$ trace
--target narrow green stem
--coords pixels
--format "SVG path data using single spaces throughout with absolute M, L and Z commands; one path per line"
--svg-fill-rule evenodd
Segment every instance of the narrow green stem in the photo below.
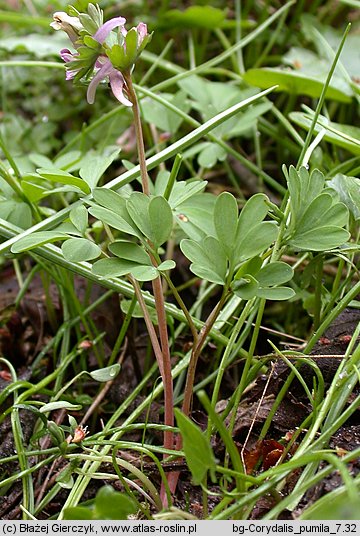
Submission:
M 214 408 L 218 400 L 218 396 L 220 391 L 221 382 L 229 360 L 230 356 L 235 344 L 235 342 L 239 334 L 244 323 L 254 304 L 254 299 L 248 301 L 245 306 L 236 323 L 233 329 L 230 337 L 229 342 L 225 349 L 225 351 L 220 364 L 214 387 L 211 404 Z M 211 426 L 211 422 L 209 419 L 208 428 L 208 435 L 210 432 Z
M 258 338 L 262 319 L 265 307 L 266 301 L 265 299 L 261 299 L 259 304 L 258 309 L 255 325 L 250 344 L 250 346 L 241 377 L 240 383 L 236 391 L 233 410 L 230 422 L 229 428 L 230 434 L 233 431 L 235 423 L 237 408 L 240 402 L 242 395 L 247 383 L 247 378 L 250 368 Z
M 323 259 L 320 255 L 317 260 L 315 271 L 315 292 L 314 309 L 314 313 L 313 328 L 315 332 L 318 328 L 321 320 L 321 294 L 322 286 L 323 264 Z
M 181 297 L 176 287 L 172 282 L 170 277 L 165 273 L 164 276 L 180 308 L 183 312 L 185 316 L 187 321 L 194 340 L 194 344 L 197 344 L 198 337 L 198 333 L 196 327 L 194 323 L 191 315 Z

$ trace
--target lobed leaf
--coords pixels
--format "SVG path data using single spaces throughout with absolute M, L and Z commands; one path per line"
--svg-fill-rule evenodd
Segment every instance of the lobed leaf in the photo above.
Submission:
M 105 277 L 106 278 L 111 277 L 115 277 L 129 274 L 133 268 L 139 266 L 138 264 L 127 260 L 121 260 L 117 258 L 109 258 L 107 259 L 101 259 L 93 264 L 92 269 L 93 273 L 101 277 Z
M 151 227 L 149 215 L 149 208 L 150 198 L 142 192 L 134 192 L 129 197 L 126 202 L 126 207 L 130 217 L 142 234 L 151 240 Z
M 12 253 L 17 253 L 29 250 L 47 243 L 52 243 L 58 241 L 67 239 L 69 237 L 64 233 L 53 231 L 39 231 L 41 232 L 36 232 L 19 239 L 11 248 Z
M 37 169 L 37 173 L 42 177 L 49 181 L 61 183 L 62 184 L 74 186 L 78 188 L 86 194 L 89 194 L 91 190 L 87 183 L 82 179 L 74 176 L 69 173 L 65 171 L 59 170 L 48 170 L 40 168 L 41 169 Z
M 82 235 L 86 232 L 88 225 L 88 212 L 84 205 L 80 205 L 80 206 L 73 208 L 70 212 L 69 216 L 70 220 L 76 228 Z
M 338 247 L 348 241 L 350 237 L 350 233 L 344 229 L 340 228 L 340 227 L 328 225 L 329 226 L 319 227 L 307 231 L 307 232 L 294 235 L 289 241 L 290 245 L 297 249 L 313 251 L 326 251 Z
M 158 247 L 168 240 L 172 231 L 173 225 L 173 214 L 170 205 L 163 196 L 156 196 L 151 199 L 148 206 L 148 214 L 150 225 L 150 240 Z
M 151 260 L 149 256 L 144 249 L 140 246 L 134 243 L 119 240 L 109 244 L 108 248 L 112 254 L 122 259 L 126 259 L 135 263 L 146 265 L 151 265 Z
M 268 287 L 273 286 L 280 285 L 291 280 L 294 274 L 293 270 L 287 263 L 280 261 L 274 261 L 266 265 L 260 270 L 256 276 L 259 283 L 260 287 Z
M 126 221 L 123 217 L 116 213 L 111 210 L 98 206 L 93 206 L 89 208 L 89 213 L 99 220 L 108 225 L 116 229 L 128 234 L 135 236 L 139 235 L 138 231 Z
M 278 226 L 273 222 L 265 221 L 247 229 L 247 232 L 241 237 L 237 236 L 235 262 L 239 263 L 256 256 L 262 253 L 276 240 L 278 232 Z
M 64 256 L 68 261 L 73 262 L 79 262 L 93 260 L 101 255 L 101 249 L 98 245 L 91 241 L 85 238 L 71 238 L 64 242 L 61 248 Z
M 219 241 L 223 246 L 227 254 L 228 258 L 232 258 L 236 237 L 238 221 L 238 206 L 235 197 L 229 193 L 225 192 L 217 197 L 214 209 L 214 224 Z

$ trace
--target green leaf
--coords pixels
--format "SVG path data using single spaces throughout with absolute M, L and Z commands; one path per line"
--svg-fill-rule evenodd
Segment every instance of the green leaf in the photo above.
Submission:
M 240 279 L 247 274 L 253 275 L 254 277 L 258 273 L 262 266 L 263 262 L 262 258 L 258 256 L 256 256 L 245 262 L 240 266 L 236 273 L 234 277 L 234 280 Z
M 73 208 L 70 212 L 70 220 L 73 224 L 80 232 L 82 235 L 86 232 L 88 225 L 88 212 L 84 205 L 80 205 L 80 206 Z
M 190 266 L 190 270 L 196 275 L 202 279 L 206 280 L 213 283 L 221 285 L 224 285 L 225 282 L 223 278 L 218 274 L 209 268 L 197 263 L 192 263 Z
M 259 283 L 259 287 L 267 287 L 274 286 L 282 284 L 291 280 L 293 276 L 293 270 L 287 263 L 280 261 L 275 261 L 266 265 L 257 273 L 256 277 Z
M 248 230 L 249 231 L 239 239 L 239 235 L 237 236 L 236 249 L 236 263 L 239 263 L 256 256 L 262 253 L 276 240 L 278 232 L 278 228 L 276 224 L 272 222 L 265 221 L 258 224 Z M 243 229 L 242 225 L 240 229 Z M 244 234 L 245 230 L 243 230 Z
M 138 236 L 139 234 L 123 217 L 116 213 L 111 210 L 101 207 L 93 206 L 89 208 L 89 213 L 104 223 L 114 228 L 123 232 L 134 236 Z
M 267 203 L 269 198 L 264 194 L 258 193 L 249 198 L 242 209 L 239 217 L 236 235 L 236 248 L 243 238 L 249 231 L 253 227 L 257 224 L 261 222 L 266 216 L 269 210 Z
M 58 425 L 53 421 L 49 420 L 47 424 L 47 429 L 57 445 L 59 445 L 64 441 L 66 440 L 64 430 Z
M 101 255 L 101 249 L 98 245 L 91 241 L 85 238 L 71 238 L 63 243 L 62 248 L 61 248 L 65 258 L 66 259 L 71 262 L 79 262 L 91 260 L 96 258 Z
M 158 23 L 160 27 L 185 29 L 183 28 L 200 28 L 212 30 L 217 29 L 222 25 L 225 19 L 225 14 L 223 10 L 210 6 L 198 6 L 194 5 L 182 11 L 177 9 L 169 10 L 159 19 Z
M 61 223 L 53 230 L 53 231 L 66 234 L 67 235 L 73 235 L 77 237 L 81 237 L 82 235 L 78 229 L 69 221 L 65 221 Z
M 121 368 L 119 364 L 114 364 L 114 365 L 100 369 L 98 369 L 89 373 L 89 374 L 95 381 L 102 382 L 106 382 L 114 379 L 119 373 Z
M 53 231 L 42 231 L 40 232 L 36 232 L 32 234 L 26 236 L 20 239 L 10 248 L 13 253 L 17 253 L 29 250 L 47 243 L 51 243 L 69 238 L 66 234 Z
M 97 261 L 93 264 L 92 269 L 93 273 L 101 277 L 105 277 L 106 278 L 111 277 L 115 277 L 124 275 L 128 274 L 135 268 L 140 265 L 133 262 L 125 260 L 121 260 L 117 258 L 109 258 L 107 259 L 102 259 Z
M 82 406 L 77 404 L 77 405 L 71 403 L 66 401 L 54 401 L 56 402 L 51 402 L 43 405 L 40 409 L 40 413 L 44 413 L 60 409 L 79 410 L 83 407 Z
M 301 233 L 314 228 L 322 226 L 322 224 L 326 223 L 325 215 L 332 206 L 333 204 L 333 200 L 330 194 L 322 193 L 315 198 L 310 204 L 304 212 L 302 218 L 298 221 L 297 226 L 296 232 Z
M 135 224 L 142 233 L 144 235 L 151 240 L 151 228 L 149 214 L 149 208 L 150 198 L 146 195 L 140 192 L 133 192 L 130 196 L 126 202 L 126 207 L 129 214 Z
M 287 180 L 290 196 L 292 211 L 292 215 L 294 223 L 298 221 L 303 215 L 306 209 L 317 196 L 323 191 L 325 182 L 324 175 L 318 170 L 315 169 L 310 175 L 306 168 L 302 166 L 298 172 L 294 166 L 290 166 Z
M 106 53 L 114 67 L 118 68 L 120 70 L 127 66 L 127 60 L 125 51 L 123 47 L 118 44 L 114 44 L 110 50 L 106 50 Z
M 346 488 L 342 487 L 328 493 L 303 511 L 300 517 L 301 520 L 358 520 L 360 517 L 360 504 L 358 499 L 354 499 L 350 497 Z
M 160 271 L 165 271 L 173 269 L 177 266 L 176 265 L 175 261 L 171 260 L 166 260 L 157 266 L 157 269 Z
M 36 153 L 30 153 L 28 156 L 30 161 L 35 164 L 36 167 L 41 168 L 52 169 L 50 168 L 58 169 L 52 162 L 49 158 L 43 155 Z
M 119 155 L 120 149 L 118 149 L 111 154 L 112 155 L 106 157 L 101 155 L 87 156 L 85 163 L 81 167 L 79 173 L 80 177 L 85 180 L 88 185 L 91 189 L 95 188 L 100 179 L 104 173 L 117 157 Z
M 57 169 L 61 169 L 69 171 L 69 168 L 76 169 L 78 167 L 73 168 L 81 161 L 82 152 L 77 150 L 73 150 L 61 155 L 54 160 L 54 165 Z M 38 167 L 46 168 L 50 167 L 47 165 L 37 164 Z
M 92 194 L 94 199 L 97 203 L 110 210 L 121 215 L 124 219 L 124 212 L 125 210 L 127 215 L 126 206 L 126 200 L 118 193 L 112 190 L 106 188 L 98 187 L 93 190 Z
M 326 117 L 320 115 L 314 129 L 314 134 L 318 133 L 325 128 L 326 132 L 324 140 L 336 146 L 342 147 L 344 148 L 353 154 L 358 155 L 360 154 L 360 128 L 351 125 L 333 122 L 328 120 Z M 307 131 L 312 127 L 314 112 L 308 108 L 306 112 L 293 112 L 289 114 L 290 120 Z
M 95 505 L 93 515 L 93 519 L 108 520 L 124 520 L 128 519 L 128 516 L 135 513 L 138 508 L 136 502 L 129 496 L 124 493 L 117 492 L 110 486 L 103 486 L 97 493 L 95 500 Z
M 57 478 L 56 476 L 56 481 L 62 489 L 72 489 L 74 486 L 74 479 L 72 475 L 63 477 L 62 478 L 60 474 Z M 60 475 L 60 479 L 59 477 Z
M 360 218 L 360 179 L 353 177 L 340 174 L 336 174 L 330 181 L 327 181 L 327 186 L 335 190 L 338 194 L 341 200 L 347 207 L 352 214 L 355 220 L 358 221 Z
M 191 182 L 179 181 L 175 183 L 170 195 L 169 200 L 170 205 L 174 209 L 179 207 L 180 204 L 183 209 L 184 204 L 196 200 L 202 207 L 202 202 L 205 197 L 207 204 L 211 198 L 213 206 L 215 202 L 215 199 L 213 195 L 209 194 L 197 195 L 205 189 L 208 181 L 202 181 L 196 180 Z M 162 190 L 165 191 L 165 186 Z
M 23 229 L 29 228 L 32 224 L 32 215 L 30 207 L 27 203 L 21 202 L 17 200 L 9 199 L 10 200 L 0 201 L 0 209 L 1 217 L 6 220 L 15 225 Z
M 235 197 L 229 193 L 224 192 L 217 197 L 214 210 L 214 222 L 216 233 L 220 243 L 222 244 L 229 258 L 231 258 L 235 245 L 236 234 L 238 221 L 238 206 Z
M 70 507 L 65 509 L 64 512 L 64 520 L 92 520 L 93 518 L 92 512 L 90 508 L 79 506 L 75 506 L 77 507 Z
M 258 288 L 256 295 L 261 298 L 280 301 L 283 300 L 287 300 L 293 297 L 295 294 L 294 290 L 289 287 L 285 287 L 279 286 L 280 287 L 264 288 Z
M 232 285 L 233 291 L 236 295 L 245 300 L 249 300 L 256 296 L 257 296 L 257 292 L 259 287 L 258 281 L 254 277 L 249 274 L 245 274 L 241 279 L 234 281 Z
M 158 196 L 151 199 L 148 208 L 148 212 L 151 231 L 151 236 L 149 237 L 153 243 L 157 246 L 161 245 L 169 239 L 173 226 L 173 214 L 169 204 L 166 199 L 160 196 Z
M 134 277 L 136 279 L 139 281 L 150 281 L 155 279 L 159 276 L 159 272 L 158 271 L 155 267 L 151 266 L 144 266 L 138 265 L 131 269 L 131 273 Z
M 57 182 L 62 184 L 74 186 L 78 188 L 88 195 L 91 191 L 87 183 L 83 180 L 74 176 L 69 173 L 65 171 L 59 170 L 48 170 L 39 168 L 41 169 L 37 169 L 37 173 L 44 178 L 52 182 Z
M 201 263 L 206 264 L 208 261 L 207 257 L 202 248 L 199 242 L 189 239 L 185 239 L 180 242 L 180 248 L 182 252 L 189 260 L 193 262 L 197 261 Z
M 218 240 L 213 237 L 207 237 L 199 243 L 192 240 L 185 239 L 181 241 L 180 246 L 181 250 L 188 259 L 192 261 L 192 263 L 190 267 L 191 271 L 200 277 L 212 282 L 219 284 L 224 284 L 226 275 L 227 264 L 225 251 L 218 241 Z
M 315 98 L 319 98 L 324 87 L 325 77 L 323 82 L 314 75 L 310 76 L 297 71 L 286 71 L 280 68 L 261 68 L 257 69 L 250 69 L 243 75 L 243 79 L 248 83 L 259 88 L 264 89 L 274 86 L 278 87 L 273 91 L 284 91 L 294 95 L 306 95 Z M 341 90 L 330 84 L 327 89 L 326 98 L 336 101 L 348 103 L 351 102 L 352 92 L 347 87 Z
M 222 279 L 225 280 L 227 268 L 227 264 L 226 255 L 224 249 L 222 245 L 215 237 L 210 236 L 203 239 L 202 244 L 203 250 L 207 256 L 210 262 L 209 267 L 213 267 L 215 272 L 219 274 Z
M 221 162 L 225 160 L 227 156 L 225 149 L 216 143 L 206 142 L 203 147 L 199 153 L 198 158 L 198 165 L 204 168 L 209 169 L 215 166 L 215 164 L 219 161 Z
M 349 241 L 350 235 L 346 230 L 336 226 L 330 226 L 319 227 L 309 230 L 304 233 L 300 233 L 292 237 L 288 244 L 292 245 L 295 249 L 314 251 L 325 251 L 333 249 Z
M 214 195 L 207 193 L 201 193 L 203 194 L 198 194 L 178 205 L 174 210 L 176 222 L 185 234 L 188 237 L 194 240 L 199 240 L 209 235 L 216 236 L 213 220 L 213 214 L 216 197 Z
M 74 480 L 72 475 L 73 467 L 71 463 L 70 463 L 61 470 L 56 477 L 55 481 L 63 488 L 66 489 L 70 489 L 72 488 L 74 484 Z M 65 438 L 64 436 L 64 440 L 65 442 Z
M 143 312 L 139 304 L 137 302 L 132 312 L 132 317 L 135 318 L 142 318 L 144 317 Z M 123 313 L 128 314 L 132 301 L 130 300 L 122 299 L 120 305 L 121 309 Z M 152 323 L 156 325 L 158 324 L 158 320 L 156 311 L 153 307 L 149 306 L 148 307 L 148 312 L 150 316 Z
M 116 241 L 107 246 L 111 253 L 120 258 L 128 260 L 138 264 L 147 265 L 152 265 L 151 260 L 149 256 L 143 248 L 138 245 L 134 243 L 122 241 Z
M 149 97 L 148 97 L 142 101 L 142 110 L 146 121 L 155 125 L 159 129 L 164 132 L 168 132 L 172 134 L 175 134 L 184 120 L 181 116 L 165 106 L 165 105 Z M 161 93 L 160 96 L 178 109 L 186 113 L 190 112 L 191 106 L 190 101 L 186 98 L 186 94 L 181 90 L 174 94 Z
M 54 57 L 58 56 L 59 50 L 67 45 L 68 39 L 64 39 L 62 32 L 54 32 L 54 35 L 47 35 L 46 39 L 39 33 L 27 33 L 18 37 L 10 36 L 0 39 L 0 45 L 2 49 L 22 54 L 27 51 L 35 58 L 42 59 L 49 61 L 49 57 Z M 30 22 L 32 29 L 36 19 L 40 23 L 45 20 L 41 17 L 27 17 L 19 13 L 19 17 L 21 17 L 21 21 L 18 20 L 16 24 L 20 26 L 28 21 Z M 10 15 L 16 12 L 8 10 L 7 13 Z M 6 35 L 3 31 L 1 35 Z M 4 3 L 1 8 L 5 7 Z M 4 10 L 1 15 L 5 14 Z
M 136 28 L 131 28 L 127 33 L 125 38 L 126 46 L 126 57 L 129 64 L 133 64 L 135 62 L 137 55 L 137 41 L 138 39 L 137 32 Z
M 84 43 L 86 47 L 91 48 L 97 50 L 101 48 L 99 42 L 95 40 L 92 36 L 88 35 L 84 35 L 83 40 Z M 95 29 L 96 32 L 95 26 L 92 27 Z M 95 31 L 93 30 L 92 30 L 93 32 Z
M 183 441 L 183 448 L 185 455 L 187 464 L 191 472 L 195 486 L 201 484 L 204 480 L 209 470 L 213 474 L 216 468 L 215 459 L 211 446 L 205 434 L 186 416 L 178 409 L 176 407 L 174 411 L 176 416 L 177 424 L 180 430 Z
M 29 200 L 33 203 L 35 203 L 42 199 L 47 189 L 39 184 L 37 184 L 28 180 L 22 180 L 21 182 L 21 186 L 24 193 Z M 26 175 L 26 177 L 31 177 L 31 175 Z M 34 176 L 37 177 L 37 175 Z

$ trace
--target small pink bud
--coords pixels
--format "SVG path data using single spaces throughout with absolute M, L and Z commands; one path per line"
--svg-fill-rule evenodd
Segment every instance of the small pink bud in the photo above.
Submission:
M 138 46 L 140 46 L 144 39 L 148 34 L 147 26 L 146 24 L 141 22 L 142 23 L 139 23 L 136 29 L 137 30 L 138 38 Z

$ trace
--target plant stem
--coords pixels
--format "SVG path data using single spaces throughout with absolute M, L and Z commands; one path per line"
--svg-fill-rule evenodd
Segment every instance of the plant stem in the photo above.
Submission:
M 152 283 L 154 298 L 158 321 L 160 344 L 156 335 L 149 314 L 145 319 L 154 351 L 156 356 L 164 387 L 164 421 L 165 425 L 174 426 L 173 390 L 173 386 L 171 366 L 171 360 L 166 315 L 163 289 L 161 277 L 159 275 Z M 127 88 L 129 98 L 133 105 L 133 112 L 135 129 L 143 194 L 150 195 L 144 144 L 139 107 L 137 97 L 133 85 L 130 72 L 123 73 Z M 171 450 L 174 446 L 173 431 L 164 431 L 164 447 Z M 142 298 L 140 287 L 135 279 L 131 278 L 140 304 L 146 308 Z M 163 485 L 161 495 L 165 506 L 167 506 L 167 500 Z M 157 266 L 156 259 L 151 255 L 153 265 Z
M 190 412 L 192 400 L 196 368 L 198 359 L 206 339 L 220 312 L 224 304 L 227 293 L 224 288 L 224 291 L 218 303 L 210 314 L 199 334 L 197 342 L 194 346 L 190 359 L 187 375 L 184 393 L 184 398 L 182 408 L 183 413 L 188 416 Z
M 177 289 L 172 282 L 170 278 L 167 274 L 163 274 L 179 306 L 183 312 L 186 318 L 188 325 L 193 337 L 194 345 L 196 345 L 198 338 L 198 334 L 197 330 L 190 313 L 182 299 Z
M 163 365 L 163 373 L 162 377 L 164 385 L 164 424 L 170 426 L 174 426 L 173 395 L 173 386 L 171 370 L 171 362 L 165 309 L 161 278 L 159 277 L 153 281 L 153 289 L 156 306 L 160 339 L 162 352 Z M 168 431 L 169 432 L 164 432 L 164 447 L 168 449 L 173 449 L 173 433 Z
M 124 72 L 123 75 L 126 83 L 128 96 L 133 105 L 134 122 L 137 144 L 138 155 L 141 177 L 142 185 L 142 189 L 144 194 L 149 195 L 150 192 L 149 187 L 149 181 L 147 171 L 144 144 L 138 100 L 134 89 L 130 72 Z

